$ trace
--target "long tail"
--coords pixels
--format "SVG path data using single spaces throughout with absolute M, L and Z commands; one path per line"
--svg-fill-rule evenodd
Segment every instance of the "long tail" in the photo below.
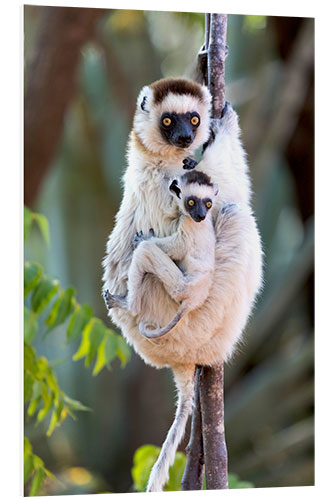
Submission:
M 171 332 L 188 311 L 188 308 L 181 305 L 172 320 L 165 326 L 161 328 L 151 329 L 148 328 L 149 324 L 148 322 L 140 322 L 139 326 L 139 330 L 141 334 L 145 337 L 149 339 L 157 339 Z
M 183 383 L 179 388 L 179 392 L 177 408 L 175 418 L 172 425 L 169 430 L 166 438 L 164 442 L 158 459 L 153 467 L 148 481 L 147 492 L 152 492 L 163 491 L 163 487 L 169 478 L 169 467 L 173 464 L 177 448 L 183 437 L 185 430 L 187 419 L 192 412 L 194 385 L 194 366 L 190 373 L 191 376 L 187 383 Z

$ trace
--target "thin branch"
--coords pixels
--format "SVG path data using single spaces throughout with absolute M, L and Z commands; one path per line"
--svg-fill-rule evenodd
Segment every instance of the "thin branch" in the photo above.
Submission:
M 225 440 L 224 421 L 224 396 L 223 392 L 224 376 L 223 364 L 213 367 L 196 367 L 195 402 L 192 417 L 191 435 L 188 447 L 188 457 L 182 484 L 182 489 L 200 489 L 204 465 L 206 469 L 206 481 L 207 489 L 228 489 L 228 468 L 227 449 Z M 205 44 L 198 55 L 197 80 L 202 83 L 208 84 L 213 98 L 212 114 L 215 119 L 221 117 L 225 99 L 225 91 L 224 70 L 226 51 L 227 14 L 206 14 Z M 202 445 L 203 447 L 204 455 L 202 460 Z
M 208 54 L 207 64 L 208 84 L 213 99 L 212 102 L 212 118 L 220 118 L 224 107 L 225 95 L 225 67 L 226 45 L 227 21 L 227 14 L 211 14 L 210 19 L 210 28 Z
M 224 378 L 223 364 L 212 367 L 202 367 L 200 385 L 199 390 L 202 420 L 202 428 L 207 489 L 228 489 L 228 459 L 224 426 L 224 396 L 223 392 Z M 212 97 L 212 118 L 220 118 L 224 107 L 225 99 L 225 67 L 226 49 L 227 15 L 223 14 L 210 14 L 210 21 L 209 44 L 207 51 L 207 70 L 208 84 Z
M 199 388 L 201 367 L 197 366 L 196 369 L 195 396 L 193 412 L 192 416 L 190 440 L 186 449 L 187 457 L 186 465 L 181 485 L 183 490 L 201 490 L 203 485 L 204 469 L 204 457 L 203 448 L 202 429 L 201 414 L 199 392 Z

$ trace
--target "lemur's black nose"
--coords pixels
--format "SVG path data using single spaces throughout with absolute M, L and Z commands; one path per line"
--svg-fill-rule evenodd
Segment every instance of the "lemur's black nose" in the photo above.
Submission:
M 205 219 L 205 215 L 200 214 L 196 214 L 194 219 L 195 219 L 196 222 L 200 222 Z
M 178 137 L 177 142 L 177 143 L 181 145 L 185 144 L 187 145 L 191 144 L 192 140 L 192 136 L 190 135 L 182 135 Z

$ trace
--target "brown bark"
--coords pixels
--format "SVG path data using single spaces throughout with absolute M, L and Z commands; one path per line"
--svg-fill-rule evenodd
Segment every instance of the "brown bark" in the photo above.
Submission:
M 228 465 L 224 426 L 224 396 L 223 392 L 224 378 L 223 364 L 212 367 L 203 367 L 199 387 L 202 423 L 203 442 L 207 489 L 228 489 Z M 226 49 L 227 15 L 223 14 L 211 14 L 209 25 L 209 44 L 207 48 L 207 81 L 212 97 L 212 118 L 221 118 L 225 102 L 225 67 Z
M 206 483 L 207 489 L 228 489 L 228 464 L 224 425 L 224 395 L 223 391 L 224 379 L 223 364 L 212 367 L 196 367 L 195 402 L 192 417 L 191 435 L 188 447 L 188 456 L 181 489 L 201 489 L 203 470 L 205 465 Z M 224 73 L 226 48 L 227 14 L 206 14 L 205 44 L 199 55 L 198 68 L 198 81 L 208 84 L 213 98 L 212 107 L 212 117 L 217 118 L 221 117 L 225 101 L 225 82 Z
M 199 388 L 202 420 L 202 429 L 206 480 L 206 489 L 228 489 L 228 461 L 224 425 L 224 393 L 223 389 L 224 379 L 224 375 L 223 364 L 212 367 L 202 366 Z
M 190 440 L 186 449 L 187 458 L 186 465 L 181 485 L 183 490 L 201 490 L 203 485 L 204 469 L 204 457 L 203 448 L 202 427 L 200 403 L 199 392 L 199 385 L 200 381 L 201 367 L 197 366 L 196 369 L 195 395 L 191 426 L 191 431 Z
M 101 9 L 81 8 L 44 7 L 41 18 L 35 54 L 26 73 L 27 85 L 25 96 L 24 119 L 24 162 L 25 182 L 24 195 L 26 204 L 31 205 L 37 196 L 40 186 L 54 155 L 62 133 L 65 112 L 74 94 L 76 85 L 76 73 L 83 44 L 90 38 L 93 33 L 96 19 L 105 11 Z
M 227 22 L 227 15 L 223 14 L 210 14 L 210 23 L 209 42 L 207 58 L 207 71 L 208 85 L 213 98 L 212 103 L 212 118 L 220 118 L 224 106 L 225 96 L 225 66 L 226 44 Z

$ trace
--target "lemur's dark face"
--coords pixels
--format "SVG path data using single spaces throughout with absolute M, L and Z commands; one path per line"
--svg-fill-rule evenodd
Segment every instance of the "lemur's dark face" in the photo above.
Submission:
M 206 217 L 207 213 L 212 206 L 212 201 L 209 197 L 201 199 L 196 196 L 187 196 L 184 201 L 184 207 L 187 212 L 195 222 L 199 222 L 203 221 Z
M 207 214 L 213 206 L 213 202 L 218 193 L 218 185 L 212 183 L 210 178 L 203 172 L 191 170 L 179 178 L 173 179 L 169 186 L 170 191 L 177 201 L 181 212 L 185 215 L 189 215 L 195 222 L 201 222 L 206 218 Z
M 182 114 L 172 112 L 170 113 L 163 113 L 160 120 L 160 130 L 162 135 L 167 142 L 172 145 L 183 149 L 188 148 L 192 143 L 195 138 L 197 130 L 200 125 L 200 115 L 196 112 L 189 112 Z

